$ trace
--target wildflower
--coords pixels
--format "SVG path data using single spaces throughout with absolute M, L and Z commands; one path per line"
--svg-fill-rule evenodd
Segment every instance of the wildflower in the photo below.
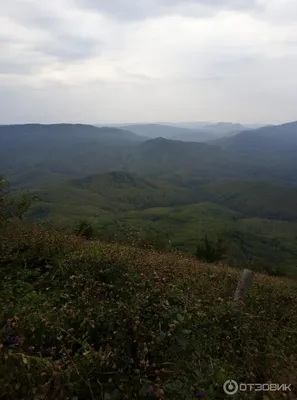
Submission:
M 204 395 L 206 394 L 202 392 L 198 392 L 197 394 L 196 392 L 196 397 L 199 399 L 203 399 L 207 396 Z
M 19 336 L 15 336 L 11 334 L 9 334 L 3 341 L 3 345 L 10 347 L 14 347 L 19 345 L 20 343 L 21 345 L 21 340 Z
M 154 392 L 154 388 L 151 386 L 150 385 L 147 389 L 147 393 L 153 393 Z

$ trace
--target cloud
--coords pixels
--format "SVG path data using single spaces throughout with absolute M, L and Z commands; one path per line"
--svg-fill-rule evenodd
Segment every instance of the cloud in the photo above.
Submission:
M 100 38 L 95 36 L 92 27 L 93 21 L 86 21 L 92 24 L 87 26 L 83 11 L 80 13 L 78 9 L 70 9 L 67 14 L 67 2 L 62 3 L 55 0 L 45 3 L 34 0 L 14 0 L 4 4 L 3 13 L 7 31 L 14 29 L 14 36 L 17 37 L 19 42 L 25 42 L 30 45 L 32 49 L 39 53 L 53 57 L 60 61 L 74 61 L 89 58 L 99 53 L 102 42 Z M 5 27 L 0 30 L 0 41 L 5 34 Z M 11 29 L 7 29 L 7 25 L 11 25 Z M 12 39 L 6 37 L 7 41 Z
M 173 120 L 232 120 L 246 122 L 274 122 L 295 119 L 297 51 L 297 0 L 101 0 L 53 0 L 46 2 L 35 0 L 0 0 L 0 103 L 2 110 L 0 123 L 33 121 L 56 122 L 60 120 L 78 122 L 131 122 Z
M 97 55 L 100 54 L 100 50 L 101 44 L 99 40 L 72 35 L 71 36 L 63 35 L 56 35 L 55 40 L 51 40 L 46 44 L 38 45 L 34 48 L 38 51 L 47 55 L 52 56 L 59 60 L 59 61 L 66 62 L 85 60 Z
M 78 5 L 82 7 L 88 7 L 101 13 L 105 13 L 110 16 L 120 19 L 126 20 L 143 19 L 166 15 L 172 15 L 176 14 L 183 15 L 189 15 L 193 16 L 193 13 L 198 16 L 206 16 L 225 10 L 240 10 L 245 9 L 249 10 L 254 8 L 258 5 L 256 0 L 149 0 L 112 0 L 108 1 L 102 0 L 76 0 Z

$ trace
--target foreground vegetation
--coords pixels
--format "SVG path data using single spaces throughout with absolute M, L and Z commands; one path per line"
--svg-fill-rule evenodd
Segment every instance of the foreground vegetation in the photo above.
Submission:
M 2 223 L 0 231 L 0 353 L 0 399 L 139 399 L 143 398 L 168 399 L 225 399 L 221 385 L 228 379 L 249 383 L 290 383 L 296 391 L 297 343 L 297 287 L 293 281 L 256 274 L 250 295 L 241 313 L 233 307 L 232 300 L 239 272 L 221 265 L 211 266 L 173 252 L 160 252 L 155 250 L 99 241 L 89 242 L 80 237 L 44 224 L 30 224 L 13 220 Z M 253 394 L 241 394 L 232 398 L 260 398 Z M 268 393 L 266 398 L 280 399 L 281 393 Z M 297 392 L 292 391 L 283 397 L 295 399 Z

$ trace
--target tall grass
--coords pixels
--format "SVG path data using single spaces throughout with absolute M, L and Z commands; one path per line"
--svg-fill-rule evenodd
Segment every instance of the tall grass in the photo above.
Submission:
M 294 392 L 286 394 L 287 398 L 296 399 L 297 335 L 297 292 L 295 283 L 289 280 L 257 274 L 243 311 L 239 314 L 232 306 L 232 300 L 238 277 L 238 271 L 217 265 L 209 265 L 181 255 L 114 243 L 90 242 L 62 230 L 46 226 L 21 223 L 2 226 L 0 233 L 0 338 L 0 399 L 139 399 L 148 397 L 158 399 L 193 399 L 197 398 L 226 399 L 221 386 L 228 378 L 247 383 L 292 383 Z M 234 399 L 256 399 L 259 394 L 253 393 L 233 395 Z M 279 400 L 281 393 L 269 393 L 268 398 Z

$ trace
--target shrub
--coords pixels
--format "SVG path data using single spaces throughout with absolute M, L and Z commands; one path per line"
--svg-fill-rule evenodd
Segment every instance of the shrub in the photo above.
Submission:
M 199 260 L 211 263 L 215 263 L 220 261 L 225 258 L 224 257 L 226 253 L 226 249 L 221 238 L 217 239 L 216 243 L 211 243 L 206 235 L 202 242 L 197 245 L 196 253 L 195 254 L 197 258 Z
M 47 226 L 42 224 L 30 223 L 22 221 L 13 221 L 2 226 L 0 230 L 0 272 L 3 272 L 5 267 L 15 270 L 20 267 L 26 267 L 31 269 L 38 268 L 52 262 L 53 258 L 58 258 L 62 255 L 78 249 L 80 244 L 84 242 L 83 239 L 71 235 L 65 230 Z
M 279 277 L 286 276 L 286 271 L 280 266 L 278 265 L 274 267 L 265 267 L 264 270 L 268 275 L 273 276 Z
M 91 222 L 86 220 L 81 220 L 75 229 L 75 234 L 78 234 L 76 235 L 81 236 L 89 240 L 93 238 L 94 236 L 94 228 Z
M 34 201 L 39 199 L 34 195 L 29 192 L 11 192 L 8 181 L 4 179 L 5 178 L 0 174 L 0 223 L 11 220 L 16 218 L 23 221 L 24 216 L 31 206 Z

